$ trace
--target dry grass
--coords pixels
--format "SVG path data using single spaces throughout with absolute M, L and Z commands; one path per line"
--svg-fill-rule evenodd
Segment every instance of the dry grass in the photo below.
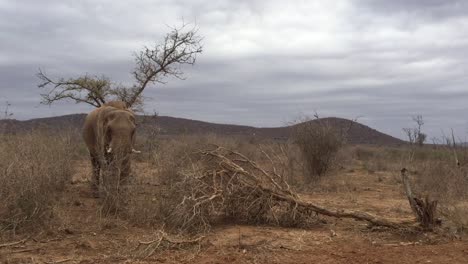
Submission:
M 315 220 L 311 215 L 285 203 L 278 203 L 273 201 L 270 193 L 257 190 L 250 185 L 246 185 L 235 175 L 221 173 L 211 176 L 213 172 L 219 173 L 226 164 L 224 160 L 214 164 L 206 155 L 202 155 L 203 151 L 216 148 L 216 144 L 230 147 L 234 152 L 227 151 L 223 154 L 231 161 L 253 173 L 246 173 L 257 179 L 262 179 L 263 175 L 274 175 L 275 181 L 282 182 L 294 192 L 308 188 L 303 187 L 304 180 L 301 166 L 304 162 L 299 147 L 291 142 L 281 142 L 265 141 L 254 144 L 246 143 L 241 139 L 221 137 L 210 135 L 202 137 L 186 136 L 161 139 L 153 145 L 158 147 L 149 152 L 141 161 L 147 160 L 150 167 L 158 169 L 144 172 L 136 176 L 152 183 L 148 186 L 137 185 L 139 189 L 146 189 L 140 192 L 134 191 L 129 198 L 130 203 L 127 209 L 127 216 L 131 222 L 141 225 L 146 225 L 164 227 L 176 232 L 191 233 L 204 232 L 220 221 L 226 221 L 240 223 L 268 224 L 286 226 L 302 226 L 312 224 Z M 213 186 L 218 186 L 223 193 L 220 198 Z M 316 187 L 320 189 L 320 182 L 316 182 Z M 259 181 L 266 182 L 268 178 Z M 250 161 L 255 162 L 253 166 Z
M 349 150 L 353 160 L 361 163 L 364 169 L 371 173 L 375 172 L 390 171 L 399 171 L 402 167 L 406 160 L 408 160 L 410 153 L 411 152 L 403 147 L 399 148 L 393 147 L 369 146 L 352 146 Z
M 0 183 L 0 230 L 15 232 L 22 229 L 33 229 L 43 227 L 53 216 L 53 209 L 59 196 L 72 176 L 72 160 L 75 147 L 71 137 L 67 136 L 48 135 L 40 132 L 32 132 L 28 134 L 18 136 L 6 135 L 0 137 Z
M 252 199 L 240 199 L 240 194 L 246 194 L 242 188 L 233 188 L 231 197 L 221 203 L 224 208 L 200 207 L 196 218 L 188 224 L 177 222 L 186 218 L 193 206 L 187 197 L 198 197 L 201 193 L 194 193 L 196 187 L 200 191 L 207 187 L 199 177 L 201 171 L 206 171 L 214 167 L 208 161 L 200 161 L 199 150 L 213 149 L 216 144 L 234 150 L 252 161 L 270 175 L 278 175 L 279 179 L 289 184 L 293 191 L 310 192 L 304 173 L 304 167 L 308 167 L 301 145 L 296 142 L 283 142 L 211 135 L 199 136 L 188 135 L 176 137 L 161 137 L 145 138 L 139 141 L 143 154 L 134 156 L 134 163 L 138 165 L 133 171 L 134 180 L 129 185 L 126 192 L 119 193 L 121 202 L 118 215 L 133 224 L 155 228 L 171 226 L 175 230 L 205 230 L 218 221 L 234 220 L 244 223 L 257 223 L 280 224 L 284 226 L 300 226 L 311 219 L 306 216 L 291 213 L 294 208 L 289 208 L 285 205 L 268 207 L 261 206 L 272 203 L 267 195 Z M 0 213 L 1 229 L 15 232 L 20 229 L 43 227 L 52 218 L 55 204 L 71 176 L 73 153 L 78 153 L 80 157 L 88 162 L 88 157 L 84 153 L 82 144 L 69 140 L 76 135 L 60 136 L 35 132 L 19 136 L 5 136 L 1 138 L 0 179 L 3 184 L 0 188 L 0 199 L 6 203 L 0 204 Z M 418 193 L 429 194 L 440 201 L 441 213 L 459 229 L 466 228 L 467 211 L 465 204 L 468 197 L 466 179 L 463 169 L 457 170 L 451 166 L 450 153 L 445 149 L 419 148 L 413 155 L 412 171 L 417 171 L 413 179 Z M 331 151 L 333 158 L 327 157 L 329 167 L 346 166 L 346 171 L 362 166 L 369 171 L 397 173 L 410 154 L 408 149 L 370 146 L 353 146 Z M 345 192 L 353 194 L 357 187 L 348 183 L 344 177 L 326 177 L 314 182 L 313 192 Z M 186 198 L 186 210 L 180 207 L 181 201 Z M 344 171 L 340 169 L 335 171 L 336 176 L 340 176 Z
M 179 172 L 187 167 L 193 154 L 203 148 L 217 142 L 223 142 L 226 144 L 238 144 L 240 141 L 225 138 L 214 135 L 198 136 L 185 135 L 183 136 L 160 138 L 156 136 L 145 138 L 140 138 L 139 143 L 144 154 L 135 156 L 136 161 L 141 164 L 144 164 L 143 168 L 135 169 L 133 173 L 134 178 L 139 180 L 132 186 L 130 186 L 129 191 L 124 194 L 123 200 L 129 201 L 123 209 L 124 216 L 132 222 L 139 225 L 146 226 L 163 226 L 168 216 L 184 193 L 175 186 L 184 178 Z
M 227 221 L 236 223 L 265 224 L 287 226 L 295 226 L 303 224 L 310 220 L 310 213 L 299 210 L 297 206 L 291 205 L 287 202 L 277 200 L 272 193 L 276 193 L 290 197 L 296 197 L 282 175 L 273 167 L 267 171 L 260 164 L 235 151 L 220 147 L 211 147 L 211 150 L 203 150 L 189 157 L 190 161 L 185 162 L 186 166 L 180 167 L 179 176 L 182 176 L 181 181 L 175 183 L 172 187 L 171 193 L 176 194 L 170 198 L 176 202 L 166 219 L 166 226 L 178 232 L 189 233 L 203 233 L 209 230 L 212 225 L 220 221 Z M 265 152 L 261 152 L 273 163 L 273 159 Z
M 404 167 L 410 169 L 410 174 L 416 195 L 422 198 L 427 197 L 438 201 L 438 212 L 445 222 L 446 226 L 457 231 L 466 230 L 468 226 L 468 186 L 468 181 L 467 150 L 464 148 L 457 149 L 457 154 L 462 166 L 455 166 L 453 149 L 444 146 L 404 147 L 397 148 L 389 147 L 363 146 L 353 146 L 351 150 L 354 159 L 360 163 L 364 169 L 370 173 L 387 171 L 392 172 L 395 176 L 395 184 L 401 184 L 399 171 Z
M 201 208 L 196 217 L 188 223 L 181 223 L 190 209 L 190 195 L 197 196 L 196 190 L 201 191 L 209 185 L 201 182 L 197 175 L 209 167 L 205 160 L 201 161 L 200 156 L 200 151 L 215 148 L 216 145 L 221 145 L 239 152 L 247 159 L 255 161 L 257 165 L 265 169 L 267 173 L 274 173 L 281 176 L 281 181 L 287 181 L 299 185 L 303 184 L 301 157 L 298 147 L 288 142 L 258 141 L 249 140 L 245 138 L 227 137 L 212 135 L 205 136 L 182 136 L 171 138 L 155 139 L 151 142 L 144 141 L 145 146 L 153 146 L 143 157 L 139 157 L 140 162 L 147 161 L 149 166 L 157 169 L 143 172 L 136 172 L 136 177 L 151 183 L 150 186 L 143 186 L 145 189 L 144 193 L 136 191 L 130 192 L 129 205 L 126 210 L 127 216 L 132 222 L 143 225 L 171 226 L 173 230 L 183 230 L 189 232 L 196 230 L 208 230 L 213 222 L 219 220 L 219 208 L 215 210 L 209 206 Z M 276 219 L 262 220 L 248 220 L 247 214 L 253 210 L 259 210 L 261 202 L 256 205 L 249 205 L 253 209 L 245 211 L 239 202 L 236 207 L 232 201 L 227 207 L 224 218 L 228 218 L 233 215 L 243 215 L 244 222 L 271 222 L 276 221 L 287 222 L 287 215 L 277 212 Z M 185 199 L 185 210 L 181 209 L 180 202 Z M 301 216 L 297 215 L 293 217 L 297 220 Z M 263 214 L 258 212 L 254 218 Z M 138 188 L 143 188 L 140 184 Z M 227 213 L 228 209 L 232 213 Z
M 439 205 L 439 214 L 444 217 L 450 228 L 460 231 L 467 231 L 468 225 L 468 178 L 466 172 L 466 168 L 460 167 L 456 167 L 453 162 L 439 161 L 426 161 L 417 165 L 417 172 L 414 176 L 416 190 L 422 197 L 426 196 L 438 201 Z
M 222 245 L 235 245 L 238 239 L 239 249 L 247 249 L 248 254 L 257 255 L 257 242 L 266 238 L 281 246 L 280 254 L 297 251 L 284 250 L 288 245 L 284 238 L 298 239 L 298 231 L 308 235 L 307 246 L 314 250 L 303 252 L 305 261 L 320 250 L 324 255 L 347 244 L 349 252 L 368 244 L 367 253 L 372 251 L 369 241 L 377 241 L 377 245 L 398 241 L 414 242 L 404 230 L 400 235 L 377 228 L 368 229 L 361 224 L 348 219 L 335 220 L 325 215 L 320 216 L 287 202 L 275 200 L 270 193 L 252 187 L 259 183 L 245 185 L 228 170 L 228 175 L 221 175 L 225 165 L 221 160 L 200 159 L 200 150 L 214 149 L 214 144 L 221 145 L 240 153 L 271 175 L 278 174 L 274 179 L 288 183 L 299 198 L 340 212 L 354 210 L 402 221 L 411 220 L 411 211 L 399 182 L 392 180 L 392 174 L 398 175 L 402 161 L 407 159 L 408 149 L 371 146 L 355 146 L 342 148 L 334 159 L 334 166 L 345 166 L 313 183 L 313 188 L 304 186 L 303 168 L 304 162 L 299 146 L 293 143 L 209 135 L 203 136 L 157 137 L 140 141 L 142 154 L 133 156 L 133 180 L 122 198 L 125 202 L 117 215 L 102 216 L 95 214 L 102 199 L 97 200 L 92 197 L 86 181 L 91 172 L 88 166 L 74 176 L 83 176 L 72 186 L 68 185 L 72 168 L 76 166 L 82 170 L 89 161 L 81 142 L 78 147 L 65 136 L 49 135 L 35 132 L 30 134 L 2 137 L 0 143 L 0 200 L 6 202 L 0 204 L 1 234 L 18 232 L 21 236 L 9 240 L 20 241 L 33 230 L 51 228 L 50 221 L 62 223 L 58 233 L 59 241 L 43 243 L 44 249 L 33 254 L 42 256 L 44 261 L 72 258 L 79 254 L 93 254 L 96 261 L 105 254 L 113 257 L 120 254 L 130 254 L 138 258 L 148 257 L 159 250 L 166 251 L 153 255 L 149 261 L 168 261 L 168 253 L 187 254 L 176 249 L 191 247 L 196 251 L 206 249 L 199 232 L 216 231 L 206 235 L 207 247 L 216 242 L 211 235 L 218 232 L 218 236 L 230 242 Z M 467 229 L 468 209 L 463 167 L 458 171 L 453 167 L 450 152 L 421 147 L 414 156 L 410 174 L 418 194 L 432 194 L 438 201 L 444 226 L 458 235 Z M 227 233 L 224 225 L 233 223 L 304 227 L 308 230 L 263 227 L 262 233 L 250 233 L 253 247 L 245 247 L 247 239 L 243 224 L 227 227 L 240 233 Z M 234 155 L 224 153 L 236 164 L 257 176 L 260 172 Z M 224 250 L 230 253 L 236 249 L 230 246 L 225 248 L 215 247 L 215 251 Z M 225 194 L 209 199 L 217 193 L 214 187 L 219 186 Z M 73 149 L 78 149 L 78 162 L 74 162 Z M 368 175 L 363 168 L 372 168 L 376 173 Z M 37 244 L 29 241 L 24 247 L 30 249 Z M 119 262 L 120 258 L 110 258 L 103 262 Z M 210 261 L 214 261 L 212 251 L 206 251 Z M 49 257 L 57 252 L 56 247 L 61 249 L 60 255 Z M 63 235 L 66 229 L 76 235 Z M 441 249 L 431 245 L 430 250 Z M 239 251 L 244 261 L 246 255 Z M 45 242 L 52 236 L 45 235 Z M 406 247 L 415 250 L 422 247 Z M 259 229 L 251 226 L 247 229 Z

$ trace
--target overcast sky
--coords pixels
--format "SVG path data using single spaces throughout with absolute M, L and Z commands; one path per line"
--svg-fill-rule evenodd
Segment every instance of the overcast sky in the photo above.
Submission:
M 322 0 L 271 1 L 249 0 L 163 0 L 159 1 L 141 0 L 136 1 L 104 0 L 73 1 L 53 0 L 0 0 L 0 108 L 8 100 L 15 118 L 26 119 L 90 111 L 90 107 L 71 103 L 54 105 L 50 107 L 39 105 L 41 89 L 37 88 L 38 80 L 35 76 L 39 67 L 53 77 L 76 77 L 83 74 L 106 75 L 117 83 L 132 84 L 130 72 L 134 66 L 132 54 L 144 46 L 160 42 L 171 26 L 181 25 L 181 21 L 196 22 L 204 39 L 204 52 L 198 58 L 196 66 L 185 68 L 186 80 L 171 80 L 165 85 L 149 87 L 145 92 L 147 111 L 167 115 L 221 123 L 228 123 L 258 126 L 280 126 L 302 115 L 309 115 L 317 111 L 321 116 L 358 117 L 360 122 L 397 137 L 404 137 L 401 128 L 412 126 L 411 115 L 422 114 L 429 137 L 441 135 L 441 129 L 454 128 L 459 136 L 465 138 L 468 128 L 468 1 L 442 0 Z

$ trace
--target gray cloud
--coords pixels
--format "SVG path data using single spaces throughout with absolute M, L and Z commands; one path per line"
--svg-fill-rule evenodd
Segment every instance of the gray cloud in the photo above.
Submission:
M 162 114 L 216 122 L 266 126 L 279 126 L 304 114 L 311 114 L 316 110 L 323 116 L 337 116 L 349 118 L 363 116 L 359 121 L 395 136 L 402 137 L 401 128 L 412 126 L 411 115 L 422 114 L 426 120 L 426 130 L 431 137 L 440 135 L 440 129 L 454 128 L 463 138 L 467 129 L 466 117 L 468 94 L 465 86 L 468 80 L 468 63 L 464 58 L 468 50 L 468 7 L 467 1 L 402 1 L 367 0 L 301 1 L 287 4 L 283 1 L 184 0 L 92 1 L 66 2 L 57 0 L 35 1 L 0 0 L 0 100 L 9 100 L 16 118 L 23 119 L 90 111 L 88 106 L 62 103 L 49 107 L 39 105 L 40 98 L 35 75 L 39 67 L 55 77 L 75 77 L 85 73 L 108 76 L 117 83 L 131 84 L 132 53 L 161 39 L 171 26 L 180 24 L 182 19 L 189 22 L 196 21 L 204 38 L 204 52 L 194 67 L 185 67 L 187 80 L 170 79 L 167 85 L 151 87 L 144 93 L 147 98 L 146 110 L 150 113 L 154 110 Z
M 395 0 L 391 1 L 381 0 L 358 0 L 359 5 L 360 4 L 365 8 L 369 8 L 373 11 L 378 12 L 383 15 L 395 14 L 406 15 L 416 15 L 429 20 L 441 20 L 458 18 L 465 16 L 468 9 L 468 2 L 461 0 Z

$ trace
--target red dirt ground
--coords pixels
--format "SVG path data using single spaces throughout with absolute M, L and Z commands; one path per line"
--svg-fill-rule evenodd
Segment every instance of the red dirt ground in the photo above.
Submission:
M 234 225 L 218 226 L 211 232 L 200 246 L 184 249 L 159 251 L 145 259 L 139 258 L 137 247 L 140 241 L 151 241 L 157 231 L 149 228 L 137 227 L 123 220 L 98 216 L 98 200 L 91 197 L 87 181 L 88 167 L 80 164 L 79 169 L 55 213 L 61 222 L 56 229 L 41 232 L 30 237 L 23 243 L 8 246 L 4 244 L 27 238 L 27 234 L 19 235 L 13 240 L 0 242 L 0 263 L 347 263 L 468 263 L 468 241 L 443 233 L 412 233 L 405 231 L 391 231 L 387 229 L 368 229 L 366 223 L 349 220 L 323 218 L 324 223 L 305 229 L 262 226 L 248 226 Z M 323 183 L 320 192 L 313 192 L 303 195 L 304 199 L 314 201 L 322 205 L 365 211 L 398 221 L 411 219 L 411 211 L 392 173 L 381 173 L 369 174 L 361 169 L 343 173 Z

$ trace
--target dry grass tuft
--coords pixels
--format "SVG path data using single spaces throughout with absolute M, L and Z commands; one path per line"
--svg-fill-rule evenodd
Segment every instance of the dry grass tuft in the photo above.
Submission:
M 74 150 L 74 144 L 70 136 L 52 136 L 39 132 L 31 132 L 31 133 L 17 136 L 11 135 L 4 135 L 0 137 L 0 181 L 0 230 L 9 230 L 14 233 L 19 230 L 39 228 L 52 218 L 53 208 L 66 183 L 70 181 L 72 174 L 72 161 Z
M 176 204 L 180 199 L 182 194 L 175 185 L 182 180 L 183 176 L 180 174 L 180 170 L 185 167 L 190 160 L 191 154 L 199 150 L 202 146 L 206 146 L 209 137 L 216 141 L 216 137 L 210 136 L 206 137 L 190 136 L 184 136 L 180 137 L 163 139 L 147 139 L 146 144 L 151 147 L 141 156 L 137 156 L 139 162 L 144 164 L 151 169 L 145 171 L 135 170 L 134 175 L 138 180 L 128 191 L 125 195 L 125 199 L 129 202 L 125 208 L 125 217 L 133 223 L 144 226 L 160 226 L 164 224 L 165 219 L 172 211 Z
M 415 180 L 416 191 L 424 196 L 428 196 L 433 199 L 439 201 L 439 212 L 445 219 L 451 227 L 459 231 L 468 231 L 468 206 L 467 202 L 468 198 L 468 179 L 464 167 L 457 167 L 452 163 L 441 161 L 432 161 L 419 164 Z

